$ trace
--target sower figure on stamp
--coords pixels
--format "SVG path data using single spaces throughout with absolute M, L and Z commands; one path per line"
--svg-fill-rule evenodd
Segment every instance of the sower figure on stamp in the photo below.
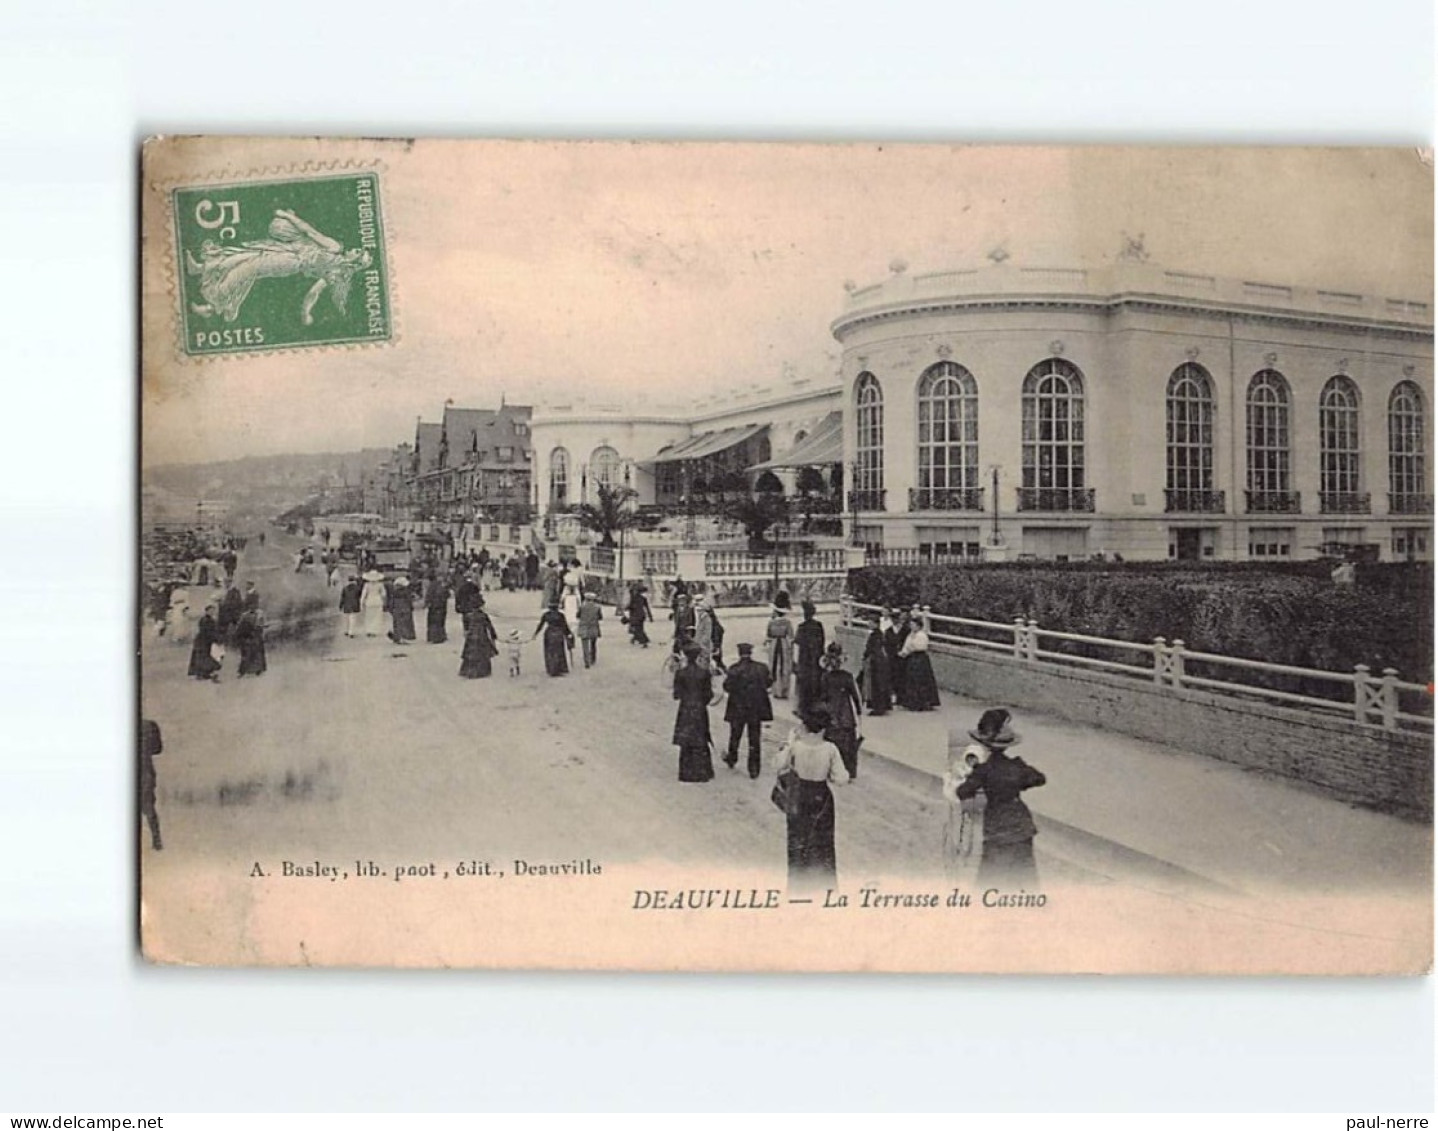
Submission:
M 741 738 L 747 731 L 748 741 L 748 771 L 751 779 L 758 778 L 761 768 L 761 742 L 762 724 L 774 719 L 768 689 L 774 680 L 767 666 L 752 659 L 753 644 L 742 643 L 737 646 L 739 660 L 728 669 L 723 686 L 728 699 L 724 717 L 730 726 L 729 742 L 725 762 L 731 769 L 736 768 Z
M 228 246 L 207 239 L 201 247 L 199 259 L 186 250 L 186 273 L 200 276 L 200 292 L 207 302 L 190 304 L 192 312 L 202 317 L 220 316 L 226 322 L 234 322 L 257 280 L 301 275 L 316 279 L 306 294 L 301 307 L 302 322 L 307 326 L 313 324 L 313 310 L 321 294 L 328 288 L 337 311 L 344 313 L 352 276 L 371 265 L 371 254 L 360 248 L 345 250 L 342 244 L 318 231 L 291 211 L 277 209 L 268 227 L 269 238 Z

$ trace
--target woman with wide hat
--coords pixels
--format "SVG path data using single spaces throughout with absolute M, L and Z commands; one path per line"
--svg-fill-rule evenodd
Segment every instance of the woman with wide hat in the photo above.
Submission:
M 983 793 L 987 801 L 983 822 L 982 851 L 977 880 L 981 886 L 1011 889 L 1037 886 L 1038 880 L 1032 843 L 1037 831 L 1031 812 L 1020 798 L 1021 791 L 1045 785 L 1046 776 L 1017 757 L 1012 757 L 1006 752 L 1020 740 L 1010 726 L 1011 714 L 1003 708 L 990 708 L 984 712 L 977 726 L 968 735 L 987 751 L 987 758 L 976 765 L 954 793 L 961 802 Z
M 787 825 L 788 880 L 790 892 L 820 891 L 837 886 L 835 838 L 836 816 L 835 802 L 830 785 L 845 785 L 850 779 L 838 748 L 823 736 L 831 720 L 822 705 L 817 705 L 802 717 L 802 728 L 793 735 L 780 752 L 778 774 L 783 784 Z
M 383 629 L 386 598 L 384 583 L 384 575 L 376 569 L 371 568 L 362 575 L 361 580 L 365 583 L 360 600 L 360 608 L 366 637 L 377 637 Z

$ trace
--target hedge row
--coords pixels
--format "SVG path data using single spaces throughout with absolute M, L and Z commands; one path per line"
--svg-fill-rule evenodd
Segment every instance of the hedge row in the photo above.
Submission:
M 1407 681 L 1426 682 L 1431 678 L 1433 654 L 1433 581 L 1430 569 L 1399 564 L 1360 566 L 1355 586 L 1344 588 L 1333 584 L 1327 567 L 1281 566 L 1235 563 L 1229 568 L 1165 563 L 1071 567 L 1020 562 L 1016 565 L 868 567 L 849 572 L 849 594 L 862 603 L 890 605 L 928 604 L 934 613 L 1010 623 L 1017 617 L 1033 618 L 1042 628 L 1144 643 L 1158 636 L 1183 639 L 1188 649 L 1310 668 L 1351 672 L 1356 664 L 1367 664 L 1375 675 L 1392 666 Z

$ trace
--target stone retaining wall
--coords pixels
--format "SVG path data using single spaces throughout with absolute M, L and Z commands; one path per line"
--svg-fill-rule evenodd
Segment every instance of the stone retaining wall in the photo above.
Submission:
M 974 700 L 1036 710 L 1061 717 L 1306 782 L 1337 798 L 1429 822 L 1433 815 L 1433 743 L 1427 734 L 1392 731 L 1283 707 L 1190 689 L 1178 690 L 1102 672 L 1024 661 L 971 648 L 929 652 L 939 686 Z M 850 655 L 862 655 L 865 632 L 855 629 L 837 629 Z

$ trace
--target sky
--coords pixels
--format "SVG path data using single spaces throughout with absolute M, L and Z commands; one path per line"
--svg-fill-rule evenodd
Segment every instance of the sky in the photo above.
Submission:
M 772 381 L 786 369 L 815 378 L 836 373 L 839 350 L 827 327 L 843 308 L 845 281 L 863 285 L 883 279 L 896 259 L 915 273 L 978 266 L 1000 245 L 1018 266 L 1100 266 L 1118 255 L 1125 235 L 1141 235 L 1153 262 L 1175 269 L 1432 301 L 1432 159 L 1412 149 L 1052 148 L 854 145 L 208 139 L 183 147 L 171 169 L 146 169 L 147 185 L 166 177 L 201 182 L 211 170 L 284 167 L 310 160 L 378 159 L 399 338 L 389 346 L 363 350 L 317 349 L 190 362 L 176 356 L 164 240 L 148 240 L 143 267 L 144 460 L 150 464 L 389 446 L 412 439 L 416 416 L 437 420 L 446 398 L 464 406 L 588 400 L 675 408 L 717 389 Z M 168 223 L 163 193 L 144 193 L 146 232 Z

